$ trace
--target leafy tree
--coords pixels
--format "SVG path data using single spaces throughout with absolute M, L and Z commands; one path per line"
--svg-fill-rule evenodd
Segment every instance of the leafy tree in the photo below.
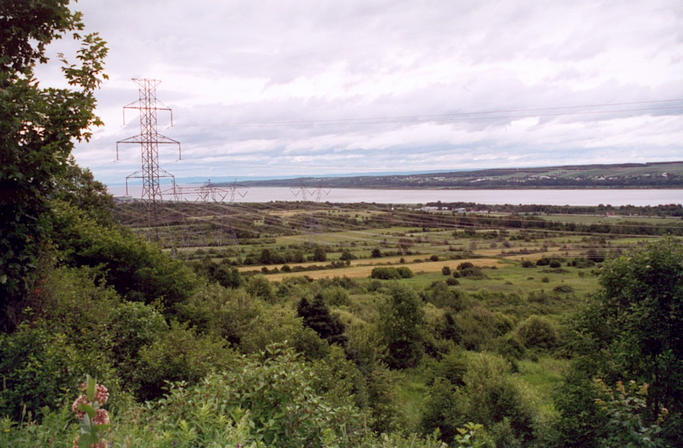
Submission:
M 268 302 L 272 302 L 275 298 L 272 285 L 264 276 L 260 275 L 256 275 L 248 279 L 246 286 L 246 291 L 254 297 L 256 297 Z
M 391 368 L 404 368 L 416 366 L 423 354 L 421 327 L 424 319 L 424 313 L 422 301 L 414 290 L 404 286 L 392 285 L 390 289 L 390 297 L 381 312 L 381 328 L 388 350 L 386 361 Z
M 3 212 L 0 218 L 0 291 L 3 327 L 10 330 L 20 319 L 27 292 L 30 288 L 40 254 L 45 250 L 49 238 L 50 220 L 49 201 L 55 194 L 59 179 L 65 175 L 74 141 L 87 140 L 91 137 L 90 127 L 102 124 L 94 112 L 96 104 L 94 92 L 106 76 L 103 72 L 103 61 L 107 53 L 105 42 L 95 33 L 84 35 L 78 33 L 84 28 L 80 13 L 71 11 L 66 0 L 48 0 L 39 2 L 26 2 L 14 1 L 0 3 L 0 149 L 0 208 Z M 69 33 L 82 44 L 77 55 L 78 63 L 74 65 L 61 56 L 62 71 L 71 88 L 41 88 L 35 77 L 36 65 L 48 62 L 45 50 L 47 45 Z
M 326 261 L 327 259 L 326 251 L 324 247 L 319 245 L 316 245 L 313 251 L 312 260 L 313 261 Z
M 105 184 L 95 180 L 92 172 L 88 169 L 83 169 L 76 164 L 73 157 L 69 157 L 64 175 L 58 179 L 58 183 L 56 195 L 58 199 L 66 202 L 82 211 L 102 225 L 110 225 L 114 222 L 112 212 L 114 205 L 114 201 L 113 196 L 108 193 Z
M 597 408 L 586 405 L 589 400 L 598 398 L 594 389 L 589 386 L 593 378 L 603 378 L 607 384 L 614 384 L 621 380 L 631 380 L 649 385 L 645 410 L 642 414 L 644 424 L 649 425 L 658 419 L 664 408 L 669 413 L 662 423 L 664 429 L 662 436 L 670 442 L 683 439 L 683 415 L 683 316 L 681 308 L 683 301 L 683 244 L 675 239 L 664 239 L 605 263 L 600 280 L 602 288 L 595 300 L 587 304 L 576 317 L 570 337 L 570 343 L 578 355 L 571 373 L 557 402 L 562 418 L 559 425 L 562 438 L 570 437 L 577 431 L 582 431 L 585 439 L 582 446 L 597 446 L 604 433 L 594 423 L 601 418 Z
M 341 252 L 340 260 L 347 261 L 357 259 L 357 257 L 351 253 L 348 249 L 343 249 L 342 254 Z
M 149 303 L 159 300 L 167 312 L 173 312 L 176 304 L 190 297 L 198 285 L 197 277 L 188 267 L 164 253 L 156 246 L 140 240 L 127 230 L 99 225 L 81 211 L 68 206 L 54 205 L 52 214 L 56 227 L 53 232 L 57 248 L 61 249 L 63 261 L 72 266 L 90 266 L 100 268 L 107 283 L 115 288 L 124 299 Z
M 331 315 L 323 300 L 322 295 L 318 294 L 314 299 L 313 302 L 309 302 L 305 297 L 301 299 L 297 307 L 297 315 L 303 319 L 304 326 L 311 328 L 322 338 L 327 340 L 331 343 L 335 343 L 345 346 L 347 338 L 343 335 L 345 328 L 338 315 Z
M 526 348 L 536 348 L 551 349 L 556 345 L 558 337 L 554 325 L 546 319 L 540 316 L 532 315 L 524 321 L 520 323 L 517 332 L 522 342 Z

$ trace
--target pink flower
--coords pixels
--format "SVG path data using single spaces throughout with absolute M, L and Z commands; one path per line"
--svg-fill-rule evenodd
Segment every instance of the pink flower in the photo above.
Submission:
M 97 425 L 108 424 L 109 422 L 109 417 L 107 411 L 103 409 L 96 409 L 96 414 L 92 421 L 93 421 L 93 423 Z
M 88 404 L 89 406 L 90 402 L 89 401 L 85 395 L 80 395 L 74 402 L 72 406 L 72 409 L 75 414 L 77 418 L 81 419 L 85 416 L 85 412 L 79 409 L 80 404 Z
M 96 387 L 95 399 L 100 405 L 104 405 L 107 402 L 109 395 L 108 391 L 106 387 L 98 384 Z

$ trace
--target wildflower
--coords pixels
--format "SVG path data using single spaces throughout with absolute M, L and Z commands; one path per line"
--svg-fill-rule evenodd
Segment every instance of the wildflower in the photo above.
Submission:
M 90 402 L 85 395 L 80 395 L 74 402 L 72 406 L 72 409 L 78 419 L 80 419 L 84 418 L 85 414 L 86 413 L 78 408 L 82 404 L 88 404 L 89 406 Z
M 97 425 L 101 425 L 110 423 L 109 422 L 109 417 L 107 411 L 103 409 L 98 409 L 97 408 L 95 417 L 93 419 L 93 423 Z
M 95 399 L 100 405 L 104 405 L 107 402 L 109 395 L 108 391 L 106 387 L 98 384 L 96 387 Z

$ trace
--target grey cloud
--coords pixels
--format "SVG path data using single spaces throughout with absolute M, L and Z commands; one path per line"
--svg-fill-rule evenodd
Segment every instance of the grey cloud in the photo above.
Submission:
M 115 141 L 135 132 L 135 118 L 122 128 L 119 107 L 137 98 L 136 85 L 128 80 L 136 75 L 160 78 L 159 97 L 175 109 L 176 127 L 161 132 L 181 141 L 188 160 L 174 164 L 171 169 L 191 175 L 210 169 L 229 176 L 243 169 L 257 175 L 358 172 L 375 166 L 378 171 L 429 169 L 431 161 L 441 164 L 437 169 L 522 165 L 544 161 L 549 163 L 592 162 L 609 158 L 618 163 L 637 156 L 625 150 L 646 143 L 636 155 L 649 161 L 680 159 L 683 149 L 670 117 L 682 115 L 682 110 L 619 110 L 556 116 L 550 113 L 509 113 L 505 111 L 546 107 L 597 104 L 683 97 L 682 11 L 676 0 L 595 3 L 587 0 L 551 2 L 437 1 L 256 1 L 134 2 L 126 0 L 113 4 L 84 0 L 75 5 L 83 10 L 89 29 L 99 30 L 112 46 L 107 69 L 112 78 L 98 95 L 101 114 L 108 124 L 89 144 L 77 150 L 75 155 L 107 180 L 117 177 L 109 164 Z M 513 121 L 537 117 L 538 123 L 522 130 L 510 128 Z M 494 110 L 494 117 L 437 115 Z M 138 158 L 131 147 L 125 167 L 133 167 Z

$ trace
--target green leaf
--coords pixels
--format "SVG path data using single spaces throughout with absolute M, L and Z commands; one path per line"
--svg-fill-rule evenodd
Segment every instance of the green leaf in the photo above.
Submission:
M 96 410 L 90 405 L 83 403 L 81 403 L 78 407 L 78 409 L 86 413 L 90 419 L 93 419 L 96 415 Z
M 87 378 L 87 383 L 86 394 L 88 398 L 91 402 L 95 400 L 95 396 L 96 380 L 88 375 Z

